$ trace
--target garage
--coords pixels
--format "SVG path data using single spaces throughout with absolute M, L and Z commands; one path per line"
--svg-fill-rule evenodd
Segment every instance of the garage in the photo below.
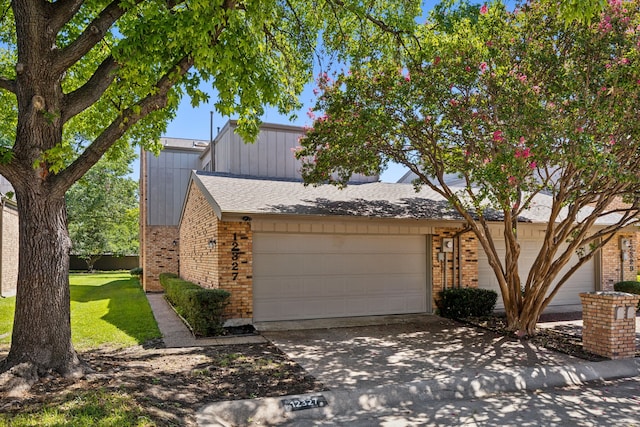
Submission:
M 593 258 L 575 272 L 568 281 L 564 284 L 551 302 L 549 306 L 574 305 L 581 305 L 579 294 L 582 292 L 588 292 L 596 290 L 595 279 L 595 260 Z M 498 301 L 496 305 L 496 309 L 503 309 L 504 307 L 497 280 L 493 271 L 488 263 L 487 256 L 483 249 L 479 246 L 478 262 L 479 288 L 495 290 L 498 294 Z M 520 241 L 521 247 L 521 253 L 519 261 L 520 276 L 524 282 L 539 250 L 542 246 L 542 241 L 535 239 L 523 239 Z M 500 254 L 503 258 L 505 251 L 505 244 L 503 239 L 496 239 L 495 243 Z M 560 273 L 560 277 L 578 260 L 577 255 L 574 255 L 569 263 Z
M 427 235 L 306 234 L 302 233 L 255 233 L 253 241 L 253 309 L 254 321 L 275 321 L 394 314 L 424 313 L 430 310 L 430 291 L 427 279 L 428 264 L 427 249 Z

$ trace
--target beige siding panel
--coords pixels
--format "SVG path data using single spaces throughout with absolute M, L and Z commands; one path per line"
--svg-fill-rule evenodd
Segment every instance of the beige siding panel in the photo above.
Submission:
M 590 292 L 595 290 L 595 261 L 593 257 L 592 259 L 575 272 L 569 280 L 563 285 L 549 305 L 555 306 L 566 305 L 581 305 L 579 294 L 583 292 Z M 525 235 L 529 238 L 521 238 L 521 253 L 519 261 L 519 267 L 521 279 L 524 285 L 528 274 L 542 245 L 542 240 L 530 238 L 539 234 L 536 230 L 524 229 L 524 232 L 520 232 L 520 236 Z M 498 283 L 494 273 L 488 263 L 485 252 L 479 244 L 478 265 L 479 288 L 495 290 L 498 294 L 497 310 L 504 308 Z M 495 244 L 501 257 L 504 257 L 505 249 L 504 239 L 497 238 Z M 578 259 L 575 254 L 559 275 L 560 278 Z
M 427 311 L 426 248 L 426 236 L 304 234 L 254 233 L 254 321 L 288 320 L 389 314 L 422 313 Z

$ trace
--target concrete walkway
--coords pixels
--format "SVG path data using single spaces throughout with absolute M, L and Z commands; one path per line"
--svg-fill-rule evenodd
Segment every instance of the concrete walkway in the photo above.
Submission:
M 211 338 L 195 338 L 191 332 L 182 321 L 166 301 L 163 294 L 157 293 L 148 293 L 147 297 L 153 313 L 163 337 L 164 344 L 168 348 L 193 347 L 239 344 L 260 343 L 268 342 L 262 335 L 239 336 L 235 336 Z

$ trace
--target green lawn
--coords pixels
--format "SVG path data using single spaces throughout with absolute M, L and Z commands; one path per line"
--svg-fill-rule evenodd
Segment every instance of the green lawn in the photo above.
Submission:
M 75 273 L 70 275 L 71 295 L 71 321 L 73 342 L 76 349 L 83 350 L 103 345 L 118 348 L 136 345 L 161 336 L 145 295 L 136 278 L 132 278 L 128 272 L 106 273 L 91 274 Z M 0 343 L 9 343 L 15 302 L 15 297 L 0 299 Z

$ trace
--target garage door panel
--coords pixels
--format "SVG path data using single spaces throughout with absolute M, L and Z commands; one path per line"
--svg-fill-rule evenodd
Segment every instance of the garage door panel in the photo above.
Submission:
M 384 314 L 414 313 L 427 312 L 426 265 L 427 261 L 425 236 L 316 235 L 273 233 L 255 233 L 254 238 L 254 321 L 303 319 Z
M 577 305 L 581 304 L 579 293 L 585 292 L 595 291 L 595 260 L 591 259 L 571 276 L 568 281 L 564 284 L 549 305 Z M 480 247 L 479 258 L 479 287 L 494 290 L 498 293 L 498 301 L 495 308 L 502 309 L 504 308 L 498 283 L 494 273 L 488 263 L 486 254 Z M 521 241 L 521 253 L 519 261 L 519 267 L 521 279 L 524 285 L 528 274 L 542 245 L 542 241 L 527 239 Z M 574 254 L 568 264 L 561 271 L 554 283 L 554 286 L 564 274 L 578 261 L 578 257 Z M 500 257 L 504 258 L 505 248 L 505 242 L 497 239 L 495 243 Z M 553 284 L 552 286 L 548 293 L 553 289 Z

